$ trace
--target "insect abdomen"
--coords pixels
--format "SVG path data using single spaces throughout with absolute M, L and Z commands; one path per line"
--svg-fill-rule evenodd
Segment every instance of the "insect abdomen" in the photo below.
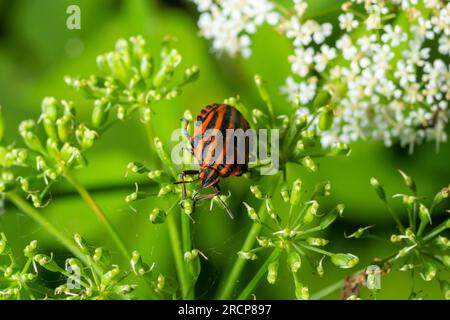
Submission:
M 249 142 L 246 136 L 244 141 L 238 141 L 238 137 L 244 137 L 240 136 L 236 137 L 227 133 L 227 129 L 235 130 L 240 128 L 245 133 L 249 128 L 249 124 L 238 110 L 231 106 L 224 104 L 213 104 L 207 106 L 201 110 L 197 117 L 197 121 L 192 142 L 194 149 L 194 154 L 201 167 L 212 167 L 218 171 L 220 176 L 224 177 L 236 175 L 240 175 L 247 171 L 249 147 Z M 237 149 L 240 143 L 243 148 Z M 219 137 L 223 138 L 219 141 Z M 237 154 L 242 152 L 245 154 Z M 219 136 L 218 132 L 222 133 Z

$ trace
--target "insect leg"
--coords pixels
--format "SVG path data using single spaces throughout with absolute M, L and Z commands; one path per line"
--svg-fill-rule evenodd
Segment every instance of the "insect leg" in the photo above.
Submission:
M 192 181 L 186 181 L 184 180 L 185 176 L 190 175 L 194 175 L 199 174 L 199 171 L 197 170 L 185 170 L 181 172 L 180 177 L 181 181 L 178 181 L 173 184 L 182 184 L 182 199 L 184 200 L 186 197 L 186 189 L 185 185 L 186 183 L 190 183 L 195 181 L 199 179 L 196 179 Z
M 193 197 L 194 205 L 195 207 L 195 203 L 202 200 L 209 199 L 213 198 L 217 196 L 219 200 L 226 210 L 231 219 L 234 219 L 234 217 L 230 209 L 229 208 L 221 198 L 220 199 L 221 190 L 218 184 L 216 184 L 212 186 L 214 188 L 215 192 L 213 193 L 199 196 L 195 196 Z

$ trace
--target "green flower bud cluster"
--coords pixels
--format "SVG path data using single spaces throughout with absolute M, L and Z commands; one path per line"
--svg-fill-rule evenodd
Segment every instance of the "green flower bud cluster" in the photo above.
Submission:
M 401 176 L 405 186 L 409 189 L 410 193 L 393 195 L 392 198 L 400 198 L 404 209 L 404 215 L 407 224 L 399 218 L 400 216 L 394 211 L 389 202 L 389 198 L 380 182 L 376 178 L 372 178 L 370 182 L 374 188 L 379 198 L 383 201 L 387 208 L 388 212 L 392 217 L 400 233 L 390 235 L 390 242 L 394 245 L 398 246 L 397 252 L 394 257 L 387 261 L 390 265 L 394 265 L 399 270 L 405 272 L 418 272 L 424 281 L 440 281 L 439 278 L 445 278 L 445 274 L 450 271 L 450 267 L 448 251 L 450 246 L 449 241 L 446 236 L 450 227 L 450 218 L 444 216 L 444 220 L 439 223 L 439 210 L 443 211 L 448 210 L 449 206 L 447 200 L 449 192 L 449 187 L 445 187 L 436 194 L 429 205 L 425 204 L 426 197 L 422 197 L 417 194 L 417 187 L 415 181 L 403 171 L 399 170 Z M 353 237 L 357 238 L 367 231 L 369 227 L 365 227 L 358 230 L 348 237 Z M 442 285 L 444 297 L 447 293 Z M 413 290 L 412 294 L 416 294 Z
M 340 268 L 346 269 L 355 267 L 359 262 L 358 257 L 350 253 L 333 253 L 324 248 L 329 244 L 329 240 L 321 237 L 320 232 L 330 226 L 338 217 L 342 216 L 344 206 L 340 204 L 330 210 L 325 210 L 320 203 L 321 199 L 330 195 L 331 191 L 331 185 L 329 181 L 319 183 L 312 189 L 303 187 L 302 179 L 297 179 L 291 183 L 284 182 L 281 187 L 280 197 L 272 197 L 263 190 L 262 186 L 257 184 L 250 187 L 250 191 L 261 203 L 261 208 L 258 212 L 249 203 L 244 202 L 248 216 L 255 224 L 261 225 L 265 234 L 256 238 L 258 245 L 252 249 L 238 252 L 238 258 L 250 261 L 259 259 L 264 256 L 261 252 L 271 252 L 268 259 L 264 264 L 266 279 L 269 284 L 276 284 L 278 276 L 285 268 L 292 273 L 294 281 L 294 291 L 297 299 L 309 299 L 309 289 L 299 279 L 299 272 L 302 268 L 302 261 L 306 260 L 314 265 L 319 276 L 324 274 L 323 262 L 327 258 L 334 265 Z M 349 237 L 359 238 L 370 226 L 359 230 Z
M 41 115 L 37 121 L 31 119 L 22 121 L 19 126 L 18 130 L 23 142 L 24 147 L 17 147 L 13 145 L 0 144 L 0 194 L 20 188 L 32 202 L 35 207 L 42 207 L 48 204 L 50 187 L 56 182 L 69 170 L 87 166 L 87 161 L 83 153 L 91 148 L 98 137 L 98 132 L 89 128 L 86 124 L 78 122 L 73 102 L 63 100 L 58 100 L 52 97 L 47 97 L 42 100 Z
M 128 119 L 132 114 L 139 112 L 142 122 L 150 122 L 153 110 L 150 106 L 154 103 L 163 100 L 170 100 L 180 95 L 182 87 L 196 80 L 199 75 L 199 68 L 195 65 L 185 69 L 181 79 L 175 79 L 175 72 L 181 68 L 182 55 L 172 46 L 174 38 L 166 37 L 159 56 L 147 51 L 145 39 L 141 36 L 134 36 L 127 39 L 119 39 L 116 43 L 114 50 L 97 56 L 97 66 L 101 75 L 93 75 L 86 77 L 76 77 L 66 76 L 65 81 L 67 85 L 82 93 L 89 99 L 93 100 L 93 107 L 91 115 L 92 127 L 101 131 L 117 120 L 122 121 Z
M 131 299 L 135 298 L 133 293 L 138 287 L 137 282 L 138 278 L 148 278 L 149 282 L 153 284 L 155 292 L 158 292 L 158 277 L 152 272 L 153 266 L 149 267 L 143 260 L 138 251 L 132 251 L 129 267 L 123 270 L 117 265 L 112 264 L 109 252 L 102 247 L 92 248 L 78 233 L 73 236 L 74 245 L 79 248 L 83 255 L 78 258 L 68 258 L 64 261 L 60 261 L 54 257 L 40 252 L 39 245 L 36 240 L 31 241 L 23 250 L 23 254 L 26 259 L 22 265 L 18 264 L 19 259 L 16 258 L 9 246 L 8 241 L 4 233 L 0 233 L 0 270 L 1 274 L 0 291 L 0 299 L 42 299 L 46 298 L 57 299 Z M 42 275 L 42 270 L 60 275 L 60 283 L 53 292 L 49 289 L 42 287 L 43 281 L 36 280 Z

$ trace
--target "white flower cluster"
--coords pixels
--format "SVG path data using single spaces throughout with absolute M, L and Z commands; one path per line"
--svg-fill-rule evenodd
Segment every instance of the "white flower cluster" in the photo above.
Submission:
M 213 50 L 217 52 L 225 52 L 232 56 L 239 54 L 248 58 L 251 54 L 251 39 L 249 35 L 255 33 L 258 27 L 266 22 L 275 26 L 278 22 L 280 14 L 276 11 L 273 3 L 267 0 L 192 0 L 197 6 L 198 11 L 201 13 L 198 23 L 201 35 L 212 41 Z
M 449 41 L 450 31 L 450 4 L 437 0 L 424 0 L 425 10 L 418 9 L 422 2 L 417 0 L 369 1 L 354 0 L 355 3 L 364 2 L 365 17 L 354 24 L 348 12 L 344 14 L 346 18 L 341 18 L 340 28 L 347 30 L 354 26 L 365 24 L 365 30 L 370 30 L 369 26 L 375 21 L 374 13 L 380 22 L 376 27 L 374 32 L 365 32 L 363 36 L 356 38 L 345 32 L 335 44 L 343 61 L 331 67 L 326 87 L 334 93 L 334 101 L 336 105 L 336 118 L 333 128 L 322 136 L 322 145 L 330 145 L 337 142 L 347 143 L 361 139 L 383 140 L 386 146 L 390 146 L 395 141 L 399 141 L 402 146 L 409 146 L 411 152 L 415 145 L 425 141 L 445 142 L 447 138 L 445 128 L 450 112 L 448 101 L 450 97 L 450 77 L 449 50 L 442 44 Z M 439 40 L 439 51 L 432 53 L 432 41 L 437 38 L 445 40 Z M 405 13 L 392 15 L 393 5 L 399 5 Z M 404 19 L 401 27 L 395 24 L 395 19 Z
M 450 96 L 450 3 L 444 0 L 352 0 L 344 4 L 336 22 L 339 27 L 339 39 L 333 44 L 327 39 L 333 32 L 332 23 L 320 23 L 312 19 L 304 19 L 308 4 L 303 0 L 293 0 L 292 8 L 275 11 L 280 8 L 268 0 L 232 0 L 226 1 L 194 0 L 201 12 L 199 23 L 202 35 L 213 40 L 214 50 L 227 52 L 233 55 L 240 51 L 245 56 L 251 54 L 249 34 L 256 32 L 256 27 L 266 21 L 276 25 L 276 29 L 292 41 L 294 49 L 288 59 L 291 64 L 292 75 L 288 75 L 285 86 L 280 89 L 292 103 L 302 106 L 301 113 L 305 112 L 318 92 L 325 89 L 333 93 L 332 104 L 336 112 L 333 127 L 322 135 L 322 145 L 328 146 L 338 142 L 349 143 L 360 139 L 381 140 L 389 147 L 396 140 L 403 146 L 409 146 L 411 151 L 414 145 L 427 141 L 434 141 L 438 144 L 447 140 L 445 129 L 450 113 L 448 103 Z

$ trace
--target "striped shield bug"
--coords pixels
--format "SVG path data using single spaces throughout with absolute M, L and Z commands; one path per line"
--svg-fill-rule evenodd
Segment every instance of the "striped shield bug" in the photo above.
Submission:
M 188 121 L 184 119 L 184 133 L 189 141 L 191 147 L 190 151 L 194 156 L 200 167 L 199 170 L 188 170 L 182 171 L 180 175 L 181 181 L 175 182 L 182 185 L 182 198 L 186 199 L 186 192 L 185 183 L 200 180 L 200 187 L 194 193 L 192 197 L 194 204 L 201 200 L 214 198 L 222 193 L 219 184 L 220 179 L 231 176 L 239 176 L 248 171 L 249 151 L 249 140 L 245 133 L 250 127 L 247 121 L 239 111 L 230 105 L 222 104 L 210 104 L 203 108 L 197 116 L 193 137 L 187 131 Z M 199 195 L 200 190 L 212 187 L 215 191 L 209 194 Z M 221 198 L 218 197 L 228 214 L 233 219 L 231 211 Z M 184 178 L 189 175 L 198 175 L 198 178 L 192 181 L 185 181 Z

